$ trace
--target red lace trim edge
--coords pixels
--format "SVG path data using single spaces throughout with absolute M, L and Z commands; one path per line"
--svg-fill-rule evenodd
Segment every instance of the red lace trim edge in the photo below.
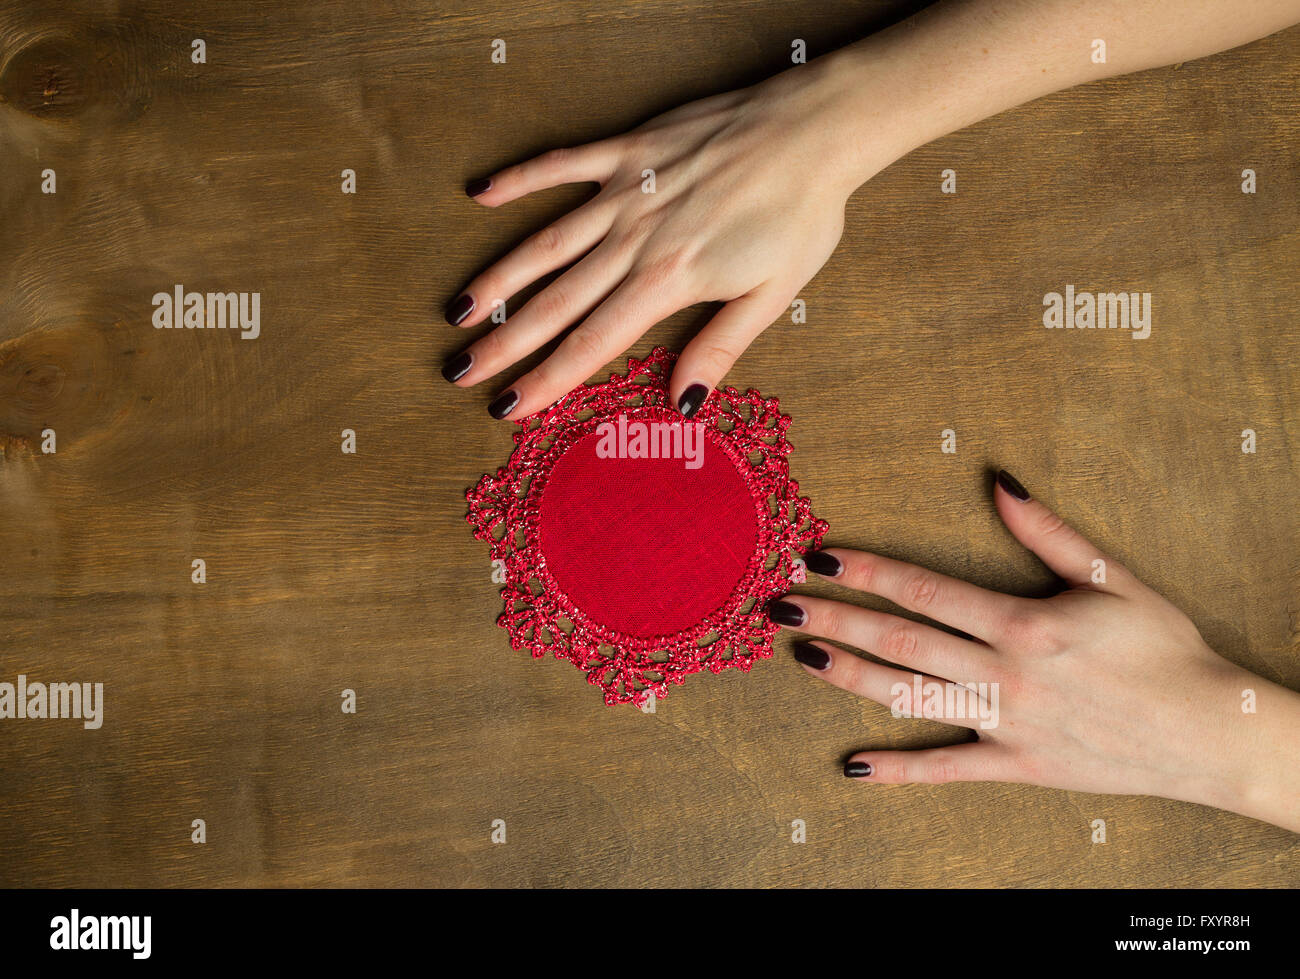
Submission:
M 506 467 L 485 475 L 466 494 L 474 537 L 489 543 L 491 559 L 505 569 L 504 610 L 497 623 L 508 631 L 512 649 L 527 649 L 535 659 L 549 652 L 586 672 L 588 682 L 603 689 L 605 704 L 632 703 L 641 708 L 652 694 L 662 700 L 669 687 L 706 668 L 715 674 L 732 667 L 748 672 L 755 660 L 770 657 L 776 626 L 763 614 L 767 601 L 785 593 L 792 578 L 795 556 L 819 547 L 828 523 L 812 516 L 810 500 L 798 495 L 798 483 L 789 477 L 788 457 L 793 448 L 786 436 L 791 419 L 779 411 L 779 400 L 727 387 L 712 392 L 691 420 L 707 425 L 735 463 L 754 500 L 758 522 L 758 540 L 745 574 L 725 604 L 689 629 L 666 636 L 640 637 L 619 633 L 591 620 L 567 598 L 548 572 L 537 532 L 540 499 L 553 465 L 572 444 L 623 412 L 631 419 L 681 417 L 668 402 L 666 384 L 676 355 L 660 346 L 643 359 L 629 358 L 627 375 L 611 374 L 608 382 L 580 387 L 548 408 L 518 421 L 513 437 L 516 447 Z

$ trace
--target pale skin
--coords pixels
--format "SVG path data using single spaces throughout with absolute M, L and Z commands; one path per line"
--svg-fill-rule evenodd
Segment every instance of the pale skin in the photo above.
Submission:
M 512 314 L 446 365 L 443 375 L 462 387 L 486 382 L 559 336 L 564 338 L 544 362 L 499 390 L 493 415 L 518 419 L 549 405 L 624 352 L 654 324 L 684 307 L 709 302 L 724 304 L 681 353 L 669 389 L 679 407 L 689 390 L 714 388 L 756 336 L 790 309 L 790 304 L 837 247 L 849 196 L 876 173 L 918 146 L 1008 108 L 1083 82 L 1193 59 L 1249 42 L 1300 21 L 1300 0 L 972 0 L 941 3 L 890 29 L 752 86 L 681 106 L 629 132 L 587 145 L 559 149 L 473 182 L 474 201 L 492 209 L 557 184 L 598 183 L 595 197 L 540 231 L 472 280 L 448 308 L 448 318 L 465 329 L 487 322 L 498 301 Z M 564 272 L 516 311 L 509 301 L 525 287 L 562 268 Z M 1105 64 L 1092 61 L 1097 38 L 1107 42 Z M 655 193 L 644 193 L 646 169 L 655 171 Z
M 838 245 L 847 202 L 859 186 L 912 149 L 998 112 L 1084 82 L 1195 59 L 1258 39 L 1300 21 L 1300 0 L 959 0 L 937 4 L 895 27 L 752 86 L 685 105 L 620 136 L 551 152 L 475 181 L 467 190 L 478 204 L 495 208 L 537 191 L 567 183 L 596 183 L 596 194 L 474 278 L 448 308 L 448 319 L 464 329 L 485 323 L 500 300 L 512 315 L 446 364 L 444 377 L 462 387 L 489 381 L 557 337 L 563 340 L 538 366 L 497 389 L 490 412 L 514 420 L 546 407 L 620 355 L 661 319 L 698 302 L 723 304 L 681 353 L 671 377 L 670 397 L 689 416 L 763 330 L 780 318 Z M 946 675 L 942 669 L 986 667 L 1004 679 L 1001 727 L 972 744 L 934 752 L 862 754 L 874 773 L 862 781 L 1014 780 L 1089 791 L 1160 795 L 1219 806 L 1300 831 L 1300 795 L 1294 746 L 1300 743 L 1300 696 L 1228 664 L 1206 646 L 1188 619 L 1115 565 L 1108 586 L 1089 585 L 1074 562 L 1089 545 L 1070 531 L 1041 532 L 1056 522 L 1038 502 L 1018 502 L 999 488 L 996 503 L 1008 526 L 1072 587 L 1045 603 L 996 595 L 945 578 L 940 595 L 962 596 L 951 609 L 935 598 L 925 613 L 984 641 L 935 640 L 934 659 L 898 665 L 965 682 L 991 677 Z M 859 608 L 798 598 L 810 606 L 810 630 L 890 658 Z M 850 679 L 879 677 L 867 661 L 836 651 L 827 679 L 866 695 Z M 852 583 L 884 559 L 834 549 Z M 516 311 L 510 299 L 554 271 L 561 273 Z M 943 615 L 987 617 L 990 637 Z M 855 624 L 851 636 L 816 628 L 826 618 Z M 1257 691 L 1257 714 L 1242 714 L 1242 690 Z M 881 584 L 890 576 L 872 575 L 872 591 L 894 600 Z M 1095 39 L 1106 41 L 1106 62 L 1094 61 Z M 655 192 L 644 193 L 645 170 L 654 170 Z
M 1000 479 L 994 488 L 996 506 L 1009 531 L 1062 579 L 1066 589 L 1050 599 L 1030 599 L 997 593 L 912 565 L 860 551 L 832 547 L 808 559 L 808 567 L 850 590 L 869 593 L 965 634 L 961 637 L 925 623 L 836 601 L 792 594 L 769 608 L 769 615 L 785 626 L 868 651 L 884 662 L 869 660 L 825 642 L 796 644 L 795 654 L 808 673 L 912 717 L 920 706 L 899 699 L 898 683 L 910 689 L 915 674 L 943 683 L 998 684 L 997 727 L 981 731 L 978 710 L 934 718 L 978 732 L 978 740 L 949 747 L 909 751 L 863 751 L 848 758 L 844 774 L 866 783 L 1022 782 L 1097 793 L 1155 795 L 1231 810 L 1300 832 L 1300 695 L 1227 662 L 1209 647 L 1188 618 L 1033 498 L 1021 500 Z

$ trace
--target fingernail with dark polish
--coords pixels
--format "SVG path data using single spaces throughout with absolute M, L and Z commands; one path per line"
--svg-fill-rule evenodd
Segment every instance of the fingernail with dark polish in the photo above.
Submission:
M 806 618 L 806 614 L 802 608 L 792 603 L 780 600 L 773 600 L 767 606 L 766 613 L 769 619 L 779 625 L 797 627 L 804 625 Z
M 809 552 L 804 557 L 804 561 L 807 568 L 817 574 L 826 577 L 837 577 L 843 572 L 843 566 L 837 558 L 827 553 L 819 551 Z
M 469 182 L 464 189 L 468 197 L 475 198 L 490 190 L 492 186 L 492 182 L 490 178 L 480 178 Z
M 494 418 L 499 420 L 507 417 L 516 406 L 519 400 L 519 396 L 514 390 L 509 390 L 498 396 L 488 407 L 489 414 Z
M 846 763 L 844 767 L 844 777 L 855 778 L 870 777 L 873 773 L 873 767 L 868 763 L 856 761 Z
M 823 671 L 829 668 L 831 661 L 831 656 L 824 650 L 807 641 L 800 641 L 793 644 L 792 651 L 796 660 L 802 664 L 819 671 Z
M 997 483 L 1009 494 L 1015 499 L 1022 502 L 1030 500 L 1030 496 L 1028 492 L 1016 478 L 1002 468 L 997 474 Z
M 475 307 L 475 300 L 468 294 L 462 294 L 450 303 L 445 312 L 446 320 L 452 325 L 458 325 L 465 320 Z
M 691 385 L 683 392 L 678 404 L 679 410 L 686 419 L 692 417 L 702 404 L 706 401 L 708 394 L 708 389 L 705 385 L 697 383 Z
M 442 376 L 449 382 L 455 382 L 465 375 L 470 370 L 473 361 L 470 353 L 465 351 L 448 361 L 442 368 Z

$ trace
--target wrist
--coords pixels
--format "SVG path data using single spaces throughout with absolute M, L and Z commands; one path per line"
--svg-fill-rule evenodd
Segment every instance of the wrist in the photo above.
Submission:
M 742 105 L 787 145 L 801 147 L 801 158 L 794 166 L 815 168 L 821 183 L 845 201 L 863 184 L 920 143 L 912 141 L 905 116 L 896 110 L 897 97 L 886 92 L 888 81 L 881 67 L 865 62 L 855 45 L 786 70 L 750 88 Z
M 870 39 L 824 56 L 807 65 L 827 110 L 823 124 L 831 139 L 828 158 L 834 171 L 834 178 L 844 189 L 846 198 L 885 168 L 926 142 L 917 112 L 911 109 L 900 78 L 882 45 Z
M 1253 770 L 1255 762 L 1243 737 L 1244 732 L 1237 718 L 1241 711 L 1241 692 L 1253 677 L 1225 663 L 1225 669 L 1213 671 L 1200 700 L 1205 715 L 1200 726 L 1204 736 L 1194 749 L 1195 757 L 1191 760 L 1196 773 L 1185 796 L 1190 801 L 1230 811 L 1237 811 L 1243 799 L 1250 794 L 1259 774 Z
M 1294 758 L 1295 745 L 1300 742 L 1300 695 L 1240 668 L 1225 663 L 1226 669 L 1213 681 L 1205 708 L 1204 726 L 1208 734 L 1203 750 L 1203 764 L 1185 799 L 1248 816 L 1300 832 L 1300 780 Z

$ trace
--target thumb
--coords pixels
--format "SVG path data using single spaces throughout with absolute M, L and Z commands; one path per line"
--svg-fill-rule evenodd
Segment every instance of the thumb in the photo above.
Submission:
M 749 345 L 785 308 L 784 294 L 777 288 L 765 285 L 726 304 L 683 350 L 674 369 L 669 388 L 670 397 L 687 419 L 695 413 Z
M 1044 504 L 1031 498 L 1019 481 L 1005 470 L 999 470 L 996 481 L 995 504 L 1004 523 L 1016 538 L 1042 560 L 1045 565 L 1072 586 L 1108 592 L 1119 592 L 1135 580 L 1121 564 L 1109 558 Z

